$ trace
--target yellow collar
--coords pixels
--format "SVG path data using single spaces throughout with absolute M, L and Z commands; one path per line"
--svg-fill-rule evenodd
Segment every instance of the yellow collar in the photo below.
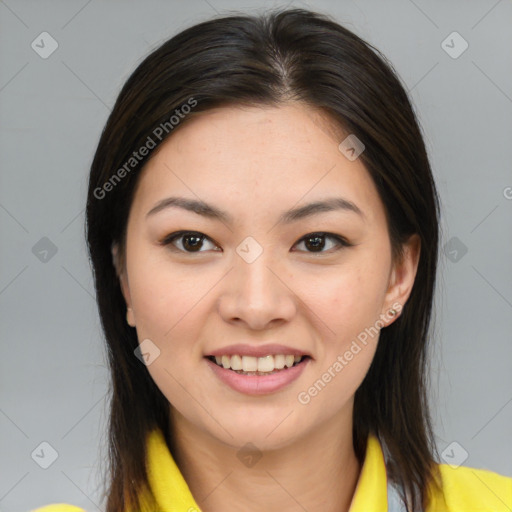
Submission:
M 160 510 L 165 510 L 181 512 L 200 512 L 200 508 L 195 501 L 165 442 L 162 432 L 158 430 L 153 430 L 148 437 L 148 473 L 151 489 Z M 380 443 L 374 435 L 370 434 L 367 441 L 366 455 L 349 512 L 367 512 L 371 510 L 387 511 L 387 478 L 384 458 Z

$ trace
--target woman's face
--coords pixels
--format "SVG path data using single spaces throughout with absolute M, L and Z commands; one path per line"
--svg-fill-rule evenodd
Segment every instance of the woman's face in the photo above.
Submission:
M 263 450 L 287 445 L 328 424 L 350 425 L 354 393 L 364 379 L 376 350 L 379 329 L 397 319 L 389 314 L 391 307 L 398 311 L 408 298 L 415 275 L 419 246 L 411 243 L 400 266 L 393 266 L 384 207 L 369 175 L 360 159 L 349 158 L 337 147 L 348 135 L 336 130 L 316 111 L 298 104 L 275 108 L 222 108 L 208 111 L 182 125 L 160 148 L 142 171 L 129 215 L 126 242 L 126 263 L 121 276 L 123 293 L 130 308 L 127 319 L 136 330 L 149 373 L 172 406 L 172 418 L 226 443 L 239 447 L 249 440 Z M 208 203 L 195 211 L 182 207 L 186 201 Z M 194 232 L 173 238 L 169 236 L 179 231 Z M 171 197 L 181 199 L 170 204 L 161 203 Z M 331 206 L 310 206 L 325 201 Z M 286 368 L 301 357 L 296 367 Z

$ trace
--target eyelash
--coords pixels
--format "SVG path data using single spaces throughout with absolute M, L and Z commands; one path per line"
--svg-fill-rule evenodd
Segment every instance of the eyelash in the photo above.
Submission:
M 305 235 L 300 239 L 298 240 L 297 244 L 316 236 L 323 238 L 330 238 L 335 240 L 338 245 L 333 251 L 337 251 L 347 247 L 351 247 L 354 246 L 342 237 L 333 233 L 323 232 L 313 232 Z M 211 239 L 202 233 L 195 231 L 178 231 L 168 235 L 158 243 L 163 246 L 170 246 L 177 239 L 182 238 L 186 235 L 195 235 L 203 240 L 200 241 L 208 240 L 213 242 Z M 195 254 L 207 251 L 186 251 L 175 247 L 175 251 L 190 254 Z M 329 251 L 322 251 L 317 252 L 313 251 L 303 251 L 312 254 L 320 254 L 325 253 L 329 254 Z

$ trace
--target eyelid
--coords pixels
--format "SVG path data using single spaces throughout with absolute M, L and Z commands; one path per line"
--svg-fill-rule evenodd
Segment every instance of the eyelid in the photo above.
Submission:
M 218 244 L 210 237 L 203 233 L 198 231 L 188 230 L 180 230 L 166 235 L 163 239 L 159 241 L 159 245 L 166 246 L 172 245 L 175 240 L 180 238 L 186 235 L 195 235 L 203 239 L 211 242 L 218 247 Z M 184 251 L 175 247 L 173 248 L 177 251 L 186 254 L 196 254 L 191 251 Z M 196 253 L 206 252 L 204 251 L 198 251 Z
M 317 256 L 326 255 L 330 255 L 338 252 L 342 249 L 350 247 L 354 245 L 346 240 L 346 238 L 342 236 L 337 234 L 324 231 L 314 231 L 316 232 L 311 232 L 304 235 L 295 243 L 293 247 L 301 243 L 304 243 L 304 241 L 315 236 L 319 236 L 325 239 L 330 239 L 335 240 L 336 246 L 326 251 L 293 251 Z
M 316 235 L 326 238 L 330 238 L 336 241 L 338 245 L 334 250 L 335 253 L 342 248 L 352 247 L 356 244 L 349 243 L 343 236 L 334 233 L 323 231 L 314 231 L 316 232 L 311 232 L 304 235 L 294 243 L 293 247 L 307 239 Z M 159 241 L 159 244 L 165 246 L 172 245 L 173 241 L 182 237 L 185 235 L 195 235 L 211 242 L 218 247 L 219 245 L 212 238 L 201 232 L 190 230 L 181 230 L 169 234 Z M 184 251 L 175 247 L 174 249 L 179 252 L 186 254 L 192 254 L 201 253 L 207 251 Z M 308 254 L 331 254 L 331 251 L 321 251 L 317 252 L 311 251 L 298 251 L 300 252 L 304 252 Z

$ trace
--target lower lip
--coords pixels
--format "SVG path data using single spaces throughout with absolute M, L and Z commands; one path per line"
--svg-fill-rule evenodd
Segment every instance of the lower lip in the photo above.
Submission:
M 306 358 L 299 364 L 272 374 L 267 376 L 249 375 L 239 374 L 232 370 L 226 369 L 207 359 L 206 360 L 210 367 L 218 378 L 234 390 L 245 394 L 254 395 L 261 395 L 279 391 L 297 379 L 302 373 L 310 360 L 310 358 Z

